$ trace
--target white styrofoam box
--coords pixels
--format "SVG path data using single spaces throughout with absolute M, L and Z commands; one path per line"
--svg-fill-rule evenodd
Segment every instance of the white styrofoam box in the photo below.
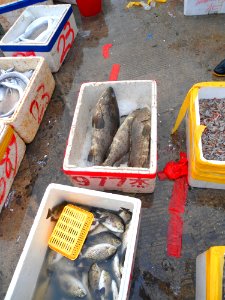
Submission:
M 0 48 L 5 56 L 10 56 L 14 57 L 23 56 L 41 56 L 46 59 L 52 72 L 56 72 L 58 71 L 66 56 L 73 44 L 78 31 L 73 13 L 72 6 L 68 4 L 63 4 L 59 5 L 45 5 L 33 6 L 26 8 L 26 9 L 10 29 L 5 35 L 0 42 Z M 26 16 L 32 16 L 36 19 L 45 16 L 52 16 L 60 18 L 55 24 L 55 27 L 53 26 L 52 32 L 49 33 L 49 37 L 45 43 L 40 43 L 33 41 L 28 44 L 20 44 L 12 42 L 22 34 L 30 23 L 30 19 Z
M 53 0 L 21 0 L 17 1 L 13 0 L 4 0 L 6 1 L 1 1 L 0 10 L 0 23 L 5 31 L 7 31 L 13 24 L 21 14 L 24 10 L 28 6 L 36 4 L 36 5 L 41 4 L 49 4 L 47 5 L 53 4 Z
M 77 4 L 76 1 L 77 0 L 58 0 L 63 3 L 73 4 Z
M 188 16 L 197 15 L 205 15 L 212 14 L 225 13 L 225 0 L 184 0 L 184 15 Z
M 153 193 L 155 186 L 157 164 L 157 95 L 156 82 L 149 80 L 135 80 L 133 81 L 123 81 L 88 83 L 82 85 L 80 91 L 77 104 L 75 111 L 64 160 L 63 169 L 65 174 L 69 175 L 74 185 L 77 186 L 99 190 L 115 190 L 132 193 Z M 151 126 L 150 149 L 150 159 L 148 168 L 114 167 L 88 166 L 87 158 L 91 145 L 92 123 L 92 113 L 99 98 L 103 91 L 111 85 L 115 92 L 121 116 L 125 115 L 138 108 L 148 106 L 151 111 Z
M 34 292 L 40 270 L 42 266 L 48 246 L 48 241 L 54 226 L 53 222 L 46 218 L 49 209 L 65 200 L 72 203 L 85 205 L 118 211 L 122 207 L 129 209 L 132 213 L 132 218 L 130 224 L 128 242 L 124 265 L 124 269 L 121 281 L 118 300 L 123 300 L 128 299 L 131 273 L 135 257 L 139 226 L 140 220 L 141 202 L 139 199 L 130 197 L 107 193 L 56 184 L 50 184 L 46 190 L 28 237 L 15 271 L 6 295 L 5 300 L 31 300 Z
M 225 184 L 218 183 L 214 182 L 200 180 L 194 179 L 191 175 L 193 168 L 194 168 L 191 162 L 190 157 L 190 151 L 193 151 L 193 146 L 195 145 L 190 145 L 190 122 L 189 114 L 187 114 L 186 121 L 186 127 L 187 145 L 187 149 L 189 165 L 188 168 L 189 168 L 188 177 L 189 184 L 193 187 L 205 188 L 220 189 L 225 189 Z M 203 87 L 199 89 L 199 90 L 197 98 L 195 101 L 196 123 L 196 125 L 200 125 L 199 103 L 198 99 L 202 99 L 223 98 L 225 97 L 225 88 L 219 87 Z M 199 147 L 200 153 L 200 158 L 202 162 L 206 162 L 210 163 L 214 168 L 215 166 L 215 174 L 213 175 L 220 173 L 218 172 L 220 168 L 221 167 L 225 168 L 225 162 L 221 161 L 211 160 L 207 160 L 203 157 L 202 148 L 202 144 L 201 139 L 200 139 L 198 147 Z M 203 168 L 201 172 L 204 172 Z
M 6 200 L 12 184 L 24 155 L 26 148 L 25 144 L 21 138 L 17 134 L 10 126 L 3 123 L 0 124 L 0 150 L 1 154 L 0 163 L 0 213 L 4 205 Z
M 30 143 L 34 138 L 36 134 L 54 90 L 55 85 L 55 81 L 45 60 L 41 57 L 30 57 L 24 58 L 20 57 L 16 58 L 6 58 L 2 57 L 0 60 L 0 69 L 6 70 L 13 67 L 18 71 L 24 72 L 28 70 L 33 69 L 34 71 L 29 83 L 25 89 L 23 96 L 18 105 L 14 113 L 10 117 L 4 118 L 0 118 L 0 120 L 12 126 L 19 135 L 26 143 Z
M 194 299 L 199 300 L 203 300 L 207 299 L 206 296 L 206 252 L 203 253 L 197 256 L 196 261 L 196 298 Z

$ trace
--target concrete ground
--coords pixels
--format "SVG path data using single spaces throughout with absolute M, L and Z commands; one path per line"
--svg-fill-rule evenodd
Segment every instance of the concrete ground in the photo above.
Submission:
M 184 123 L 175 138 L 171 139 L 170 132 L 181 104 L 189 88 L 196 82 L 218 80 L 211 75 L 211 71 L 217 63 L 225 57 L 224 44 L 224 15 L 217 15 L 194 17 L 183 17 L 183 1 L 179 0 L 169 1 L 165 4 L 161 4 L 148 12 L 141 8 L 125 9 L 126 0 L 105 0 L 102 14 L 93 18 L 81 19 L 75 6 L 74 11 L 80 32 L 60 71 L 54 75 L 56 82 L 56 89 L 34 141 L 29 145 L 11 190 L 9 206 L 2 211 L 0 218 L 0 299 L 3 299 L 18 261 L 46 187 L 52 182 L 72 185 L 62 171 L 63 157 L 80 86 L 83 82 L 94 81 L 104 81 L 108 79 L 112 64 L 116 63 L 121 65 L 119 80 L 128 79 L 156 79 L 158 86 L 158 168 L 162 169 L 167 161 L 178 158 L 180 150 L 186 150 Z M 195 262 L 196 256 L 211 246 L 224 244 L 225 236 L 225 192 L 217 190 L 195 189 L 190 188 L 184 216 L 183 241 L 182 257 L 178 259 L 168 257 L 166 253 L 166 242 L 168 223 L 168 205 L 172 188 L 172 181 L 157 182 L 155 193 L 150 195 L 135 195 L 141 198 L 143 204 L 141 225 L 131 288 L 130 299 L 195 299 Z M 110 59 L 104 60 L 102 56 L 102 46 L 107 43 L 113 43 Z

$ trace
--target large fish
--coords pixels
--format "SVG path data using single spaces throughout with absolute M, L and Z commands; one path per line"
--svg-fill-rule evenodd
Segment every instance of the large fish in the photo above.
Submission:
M 147 167 L 148 163 L 150 138 L 151 124 L 150 112 L 148 108 L 142 108 L 136 116 L 132 124 L 131 129 L 130 144 L 131 148 L 130 153 L 128 164 L 129 167 Z
M 83 254 L 82 257 L 88 259 L 96 261 L 102 261 L 107 259 L 114 255 L 117 249 L 115 246 L 106 243 L 102 243 L 102 244 L 95 245 L 88 248 L 86 250 Z
M 101 165 L 105 159 L 110 146 L 117 131 L 119 127 L 120 120 L 119 119 L 119 111 L 117 102 L 113 87 L 108 87 L 101 96 L 96 105 L 94 114 L 92 120 L 93 133 L 92 134 L 92 142 L 90 151 L 88 157 L 88 161 L 92 162 L 94 166 L 95 165 Z
M 99 290 L 104 290 L 104 295 L 101 296 L 101 300 L 104 300 L 109 299 L 109 295 L 111 290 L 111 279 L 110 275 L 107 271 L 103 270 L 102 271 L 100 276 L 99 285 Z
M 119 161 L 129 150 L 130 148 L 130 129 L 136 113 L 136 111 L 128 115 L 118 130 L 109 149 L 109 153 L 107 158 L 102 165 L 105 166 L 113 166 L 115 162 Z
M 109 232 L 102 232 L 93 236 L 88 237 L 85 243 L 92 244 L 92 245 L 104 243 L 110 244 L 118 248 L 121 244 L 121 242 L 120 238 L 115 235 L 111 232 L 107 231 Z
M 99 267 L 97 263 L 93 263 L 88 273 L 88 276 L 89 284 L 93 292 L 94 292 L 99 289 L 99 282 L 101 273 L 101 269 Z
M 121 277 L 120 267 L 120 263 L 118 254 L 116 254 L 113 258 L 112 263 L 112 267 L 114 274 L 115 279 L 116 277 L 116 283 L 117 281 L 118 285 L 120 285 Z
M 97 212 L 95 212 L 101 216 L 101 218 L 105 218 L 105 220 L 101 222 L 101 223 L 111 231 L 115 233 L 123 233 L 125 228 L 124 229 L 124 224 L 122 218 L 117 215 L 113 213 L 107 211 L 103 211 L 97 210 Z
M 62 273 L 63 274 L 58 274 L 58 281 L 60 286 L 62 290 L 67 296 L 74 297 L 82 298 L 86 296 L 87 292 L 86 292 L 85 288 L 80 280 L 70 274 Z

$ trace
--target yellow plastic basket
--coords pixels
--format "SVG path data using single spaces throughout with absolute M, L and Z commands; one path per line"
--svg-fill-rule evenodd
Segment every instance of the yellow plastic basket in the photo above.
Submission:
M 50 248 L 60 253 L 64 256 L 74 261 L 78 256 L 91 226 L 92 222 L 94 218 L 93 214 L 88 211 L 82 209 L 70 204 L 65 206 L 59 218 L 49 239 L 48 244 Z

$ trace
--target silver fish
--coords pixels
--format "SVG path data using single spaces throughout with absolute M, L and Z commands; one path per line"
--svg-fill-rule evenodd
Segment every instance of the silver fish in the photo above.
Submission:
M 118 254 L 116 254 L 113 258 L 112 264 L 112 268 L 116 279 L 118 285 L 120 285 L 121 278 L 120 267 L 120 263 Z
M 132 218 L 132 214 L 130 210 L 126 208 L 121 207 L 119 213 L 118 213 L 120 217 L 121 217 L 124 222 L 124 224 L 128 224 L 126 223 L 130 222 L 131 218 Z
M 115 246 L 106 243 L 102 243 L 102 244 L 95 245 L 87 248 L 83 254 L 82 257 L 84 258 L 93 260 L 98 261 L 102 261 L 109 258 L 113 255 L 114 255 L 117 249 Z
M 111 232 L 107 231 L 108 232 L 102 232 L 93 236 L 88 237 L 86 241 L 87 243 L 92 244 L 99 244 L 104 243 L 112 245 L 116 247 L 117 248 L 121 245 L 121 241 L 120 238 L 119 238 Z
M 109 149 L 109 153 L 107 158 L 102 165 L 105 166 L 113 166 L 115 162 L 119 161 L 129 150 L 130 148 L 130 129 L 135 116 L 135 112 L 134 112 L 130 114 L 129 114 L 119 128 L 115 136 Z
M 136 116 L 132 124 L 131 129 L 130 141 L 131 141 L 130 145 L 131 149 L 130 150 L 130 154 L 128 164 L 129 167 L 147 167 L 148 163 L 150 138 L 151 125 L 150 118 L 150 112 L 148 108 L 142 108 Z
M 111 231 L 114 232 L 119 233 L 123 233 L 124 231 L 124 227 L 123 220 L 117 215 L 113 213 L 105 211 L 97 211 L 97 215 L 98 214 L 102 217 L 107 219 L 101 223 Z
M 47 269 L 51 271 L 53 271 L 53 270 L 58 262 L 64 257 L 59 253 L 55 251 L 51 250 L 50 250 L 47 257 Z
M 98 225 L 98 226 L 91 231 L 88 235 L 89 236 L 93 236 L 100 233 L 105 232 L 109 231 L 108 230 L 106 227 L 101 224 Z
M 113 300 L 117 300 L 119 296 L 119 293 L 116 282 L 113 280 L 112 281 L 111 287 L 113 298 Z
M 110 275 L 107 271 L 103 270 L 102 271 L 100 276 L 99 285 L 99 290 L 105 289 L 103 290 L 105 291 L 104 295 L 101 296 L 101 300 L 104 300 L 109 298 L 109 296 L 111 289 L 111 279 Z
M 108 87 L 101 96 L 96 105 L 94 113 L 92 120 L 93 133 L 92 134 L 92 142 L 90 151 L 88 157 L 88 161 L 92 162 L 95 165 L 101 165 L 105 159 L 108 150 L 117 131 L 119 127 L 119 111 L 115 93 L 112 87 Z
M 93 292 L 94 292 L 99 289 L 99 283 L 101 272 L 101 270 L 97 264 L 98 263 L 93 263 L 88 273 L 88 276 L 89 284 Z
M 122 238 L 122 253 L 124 253 L 127 247 L 129 234 L 129 230 L 130 226 L 129 228 L 130 223 L 126 225 L 126 228 Z
M 81 281 L 75 277 L 69 274 L 64 273 L 62 274 L 58 274 L 58 276 L 57 276 L 59 284 L 63 292 L 64 293 L 68 296 L 73 297 L 83 298 L 84 297 L 88 294 L 87 293 Z

